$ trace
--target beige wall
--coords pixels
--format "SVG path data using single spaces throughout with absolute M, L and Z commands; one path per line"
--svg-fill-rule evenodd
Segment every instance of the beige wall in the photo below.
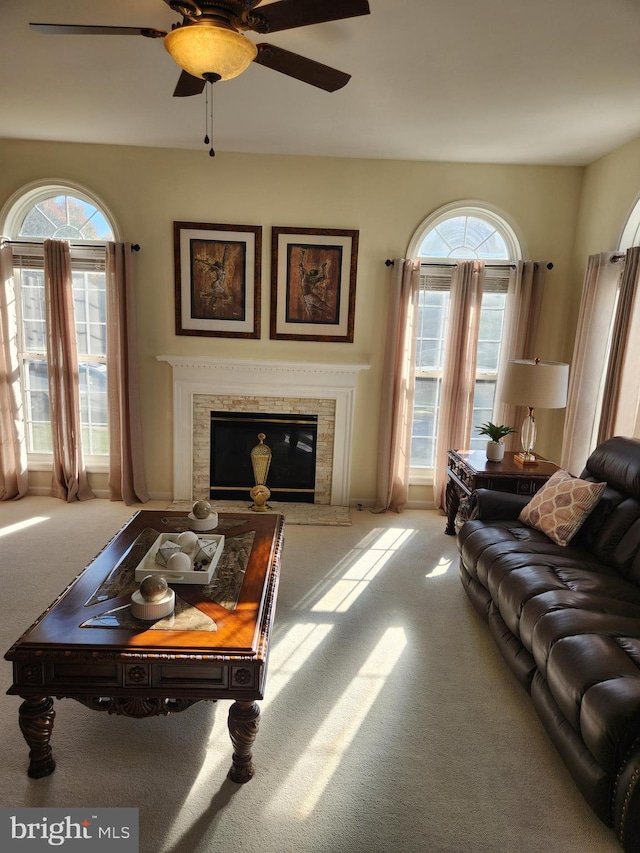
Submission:
M 413 232 L 427 215 L 444 204 L 461 199 L 479 199 L 501 208 L 523 237 L 529 258 L 551 260 L 555 268 L 548 274 L 538 351 L 545 360 L 563 357 L 574 299 L 570 274 L 583 173 L 580 168 L 475 165 L 235 154 L 220 152 L 213 161 L 203 152 L 0 140 L 0 206 L 20 187 L 37 179 L 62 179 L 81 184 L 102 199 L 114 215 L 124 240 L 141 243 L 142 250 L 135 258 L 146 470 L 150 492 L 159 495 L 171 494 L 172 424 L 171 376 L 168 364 L 155 362 L 156 354 L 205 355 L 302 361 L 370 363 L 372 369 L 360 375 L 357 394 L 351 500 L 375 499 L 378 408 L 389 272 L 383 260 L 404 255 Z M 263 226 L 262 339 L 254 341 L 174 336 L 173 220 Z M 270 226 L 357 228 L 360 232 L 354 344 L 269 341 Z M 561 417 L 541 417 L 539 451 L 559 458 Z M 427 496 L 418 490 L 412 496 L 419 499 Z
M 615 251 L 618 247 L 619 239 L 628 217 L 640 194 L 640 137 L 606 155 L 587 167 L 585 171 L 575 247 L 575 266 L 578 283 L 574 290 L 574 300 L 571 307 L 571 320 L 577 317 L 584 273 L 588 256 L 603 251 Z

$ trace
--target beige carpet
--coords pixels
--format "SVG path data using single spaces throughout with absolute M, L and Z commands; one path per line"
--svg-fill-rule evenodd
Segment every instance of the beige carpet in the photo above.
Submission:
M 443 536 L 444 519 L 433 512 L 413 510 L 400 515 L 352 511 L 352 526 L 316 527 L 287 525 L 274 640 L 261 726 L 254 750 L 257 774 L 249 784 L 239 787 L 225 779 L 232 751 L 225 726 L 229 702 L 201 703 L 182 713 L 163 718 L 136 720 L 100 714 L 70 700 L 58 700 L 52 743 L 58 768 L 42 781 L 27 778 L 27 748 L 18 730 L 18 697 L 0 696 L 0 806 L 134 806 L 140 809 L 141 853 L 572 853 L 615 853 L 618 844 L 581 798 L 537 718 L 530 701 L 504 665 L 484 625 L 467 600 L 458 579 L 454 538 Z M 2 643 L 7 648 L 134 511 L 121 505 L 97 500 L 71 506 L 47 497 L 0 505 L 0 560 L 2 568 Z M 2 671 L 5 690 L 11 681 L 7 662 Z
M 284 514 L 287 524 L 330 526 L 351 525 L 351 509 L 346 506 L 339 506 L 304 503 L 269 501 L 267 506 L 271 507 L 267 512 Z M 213 503 L 213 508 L 220 512 L 247 512 L 251 504 L 251 500 L 243 501 L 234 501 L 220 500 Z M 169 505 L 171 509 L 190 511 L 192 506 L 192 501 L 176 501 Z

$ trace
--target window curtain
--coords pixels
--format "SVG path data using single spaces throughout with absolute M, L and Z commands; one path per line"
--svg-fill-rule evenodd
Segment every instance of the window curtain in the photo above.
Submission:
M 637 410 L 638 392 L 638 368 L 637 353 L 634 354 L 633 365 L 635 377 L 634 387 L 626 388 L 627 394 L 623 393 L 623 381 L 628 375 L 630 365 L 629 346 L 632 334 L 635 297 L 637 293 L 640 270 L 640 247 L 634 247 L 627 250 L 620 284 L 616 312 L 611 333 L 611 344 L 604 385 L 602 404 L 597 440 L 598 444 L 618 433 L 631 434 L 635 426 L 635 411 L 630 423 L 628 418 L 621 417 L 624 410 L 630 407 Z
M 640 384 L 639 380 L 640 350 L 640 272 L 638 268 L 638 255 L 640 251 L 637 247 L 632 250 L 633 254 L 631 264 L 628 252 L 623 276 L 632 282 L 633 296 L 628 314 L 628 325 L 625 344 L 623 364 L 619 381 L 619 390 L 616 408 L 616 414 L 611 435 L 622 435 L 640 438 Z M 623 283 L 620 289 L 625 289 Z
M 27 457 L 20 387 L 20 372 L 17 345 L 17 314 L 12 252 L 9 244 L 1 244 L 0 249 L 0 500 L 16 499 L 24 496 L 28 489 L 28 480 Z
M 107 371 L 109 418 L 109 487 L 111 500 L 122 500 L 128 505 L 149 500 L 145 479 L 140 410 L 133 284 L 132 277 L 131 247 L 129 243 L 108 243 L 106 249 L 107 329 Z
M 380 415 L 376 513 L 391 510 L 398 512 L 406 505 L 408 495 L 415 368 L 415 297 L 419 284 L 419 264 L 410 260 L 395 259 L 392 267 L 391 284 L 391 293 L 388 306 L 388 320 L 383 373 Z
M 536 357 L 535 347 L 546 272 L 546 263 L 530 261 L 519 261 L 511 272 L 509 280 L 505 321 L 498 372 L 493 419 L 496 424 L 508 424 L 518 431 L 502 440 L 507 450 L 520 450 L 519 428 L 528 413 L 527 408 L 502 402 L 501 394 L 507 361 L 515 359 L 532 359 Z
M 589 256 L 586 270 L 570 373 L 561 460 L 561 465 L 575 475 L 580 474 L 597 440 L 604 386 L 603 381 L 609 354 L 610 332 L 615 315 L 619 281 L 622 270 L 620 263 L 616 263 L 617 256 L 607 252 Z
M 78 362 L 76 342 L 71 264 L 68 242 L 55 240 L 44 240 L 44 278 L 50 414 L 53 449 L 53 470 L 51 494 L 69 502 L 76 500 L 85 500 L 95 497 L 89 486 L 83 458 L 78 379 Z
M 447 450 L 467 448 L 470 440 L 477 357 L 477 346 L 484 277 L 484 262 L 474 261 L 459 261 L 452 277 L 447 338 L 443 367 L 443 374 L 439 420 L 437 430 L 434 479 L 434 501 L 437 508 L 445 507 Z

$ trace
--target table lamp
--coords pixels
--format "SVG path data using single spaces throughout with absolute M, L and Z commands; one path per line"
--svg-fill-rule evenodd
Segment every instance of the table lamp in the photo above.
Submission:
M 533 450 L 536 438 L 535 408 L 562 408 L 566 407 L 569 365 L 565 363 L 540 361 L 537 357 L 535 360 L 516 359 L 507 362 L 501 396 L 504 403 L 528 407 L 528 414 L 521 427 L 520 438 L 523 449 L 521 453 L 515 455 L 514 459 L 524 464 L 536 464 L 537 460 Z

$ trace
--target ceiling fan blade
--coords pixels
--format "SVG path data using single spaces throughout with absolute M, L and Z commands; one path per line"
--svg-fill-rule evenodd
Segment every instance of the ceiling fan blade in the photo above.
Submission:
M 281 0 L 265 6 L 261 6 L 253 13 L 259 18 L 265 19 L 269 26 L 269 33 L 283 30 L 370 14 L 369 0 L 311 0 Z
M 262 65 L 326 91 L 333 92 L 343 87 L 350 79 L 350 75 L 302 56 L 270 44 L 257 44 L 258 54 L 254 61 Z
M 184 70 L 181 74 L 173 94 L 174 97 L 186 97 L 201 94 L 207 82 L 204 79 L 194 76 L 185 71 Z
M 152 28 L 143 28 L 112 26 L 100 26 L 38 23 L 30 23 L 30 27 L 34 30 L 43 34 L 96 35 L 135 35 L 156 38 L 161 38 L 168 34 L 164 31 Z

